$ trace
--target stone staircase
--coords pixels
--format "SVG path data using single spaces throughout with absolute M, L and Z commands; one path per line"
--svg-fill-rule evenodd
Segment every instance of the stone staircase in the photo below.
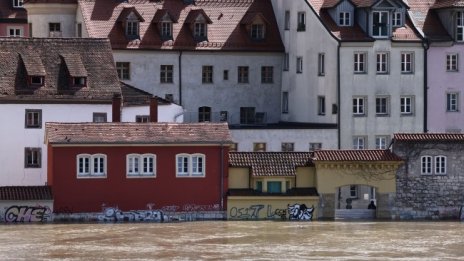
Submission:
M 376 217 L 376 210 L 372 209 L 336 209 L 335 212 L 335 220 L 356 220 L 371 219 L 375 219 Z

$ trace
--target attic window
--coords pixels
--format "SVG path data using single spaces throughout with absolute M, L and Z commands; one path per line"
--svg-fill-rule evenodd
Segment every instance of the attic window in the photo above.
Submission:
M 44 76 L 31 76 L 29 77 L 30 85 L 33 86 L 43 86 L 44 82 Z
M 263 40 L 265 36 L 265 28 L 264 24 L 256 23 L 251 25 L 251 38 L 254 40 Z
M 392 26 L 395 27 L 401 27 L 402 25 L 402 13 L 400 12 L 395 12 L 393 13 L 392 22 Z
M 12 0 L 13 6 L 15 8 L 22 8 L 23 6 L 23 4 L 24 0 Z
M 85 78 L 87 77 L 72 77 L 72 85 L 75 87 L 86 86 L 87 79 Z
M 339 15 L 339 25 L 342 26 L 350 26 L 350 13 L 348 12 L 340 12 Z
M 139 37 L 139 21 L 137 20 L 127 20 L 126 23 L 126 35 L 129 37 L 133 37 L 135 38 Z
M 206 39 L 207 35 L 207 27 L 206 23 L 202 22 L 198 22 L 194 23 L 194 37 L 197 39 L 202 40 Z
M 172 39 L 172 22 L 168 21 L 163 21 L 161 24 L 161 37 L 164 39 Z
M 462 42 L 463 40 L 464 42 L 464 12 L 457 12 L 456 15 L 456 41 Z

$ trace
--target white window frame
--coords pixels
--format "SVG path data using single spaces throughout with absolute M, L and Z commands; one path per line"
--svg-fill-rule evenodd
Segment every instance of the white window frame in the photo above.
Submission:
M 432 163 L 433 159 L 432 156 L 424 155 L 426 156 L 421 156 L 421 174 L 424 175 L 431 175 L 432 173 Z
M 446 57 L 446 71 L 449 72 L 458 72 L 459 66 L 458 67 L 459 57 L 457 53 L 448 53 Z
M 435 174 L 440 175 L 446 175 L 447 173 L 447 157 L 443 155 L 439 155 L 434 157 L 434 161 L 435 165 L 434 166 Z
M 127 154 L 126 157 L 126 175 L 128 178 L 149 177 L 156 177 L 156 154 Z M 151 165 L 145 166 L 146 160 L 151 161 Z M 152 170 L 145 171 L 146 167 Z
M 403 23 L 402 22 L 402 12 L 394 12 L 392 18 L 392 26 L 395 27 L 401 27 Z
M 353 139 L 353 149 L 358 150 L 362 150 L 366 148 L 366 137 L 364 136 L 354 136 Z
M 352 101 L 353 107 L 352 111 L 354 116 L 362 116 L 366 115 L 366 100 L 368 100 L 364 97 L 353 97 L 353 103 Z
M 173 27 L 172 22 L 168 21 L 165 21 L 161 22 L 161 37 L 165 39 L 172 39 L 173 35 L 172 32 Z
M 23 8 L 24 0 L 12 0 L 12 4 L 13 8 Z
M 404 96 L 400 97 L 400 114 L 403 115 L 413 115 L 414 111 L 414 97 L 412 96 Z
M 375 101 L 376 111 L 376 116 L 385 116 L 389 115 L 390 108 L 390 104 L 389 97 L 385 96 L 378 96 Z M 379 102 L 380 100 L 380 104 Z
M 376 149 L 387 149 L 388 136 L 376 136 Z
M 354 73 L 366 73 L 367 71 L 367 53 L 365 52 L 355 52 L 354 55 Z
M 76 157 L 76 172 L 77 178 L 106 178 L 107 176 L 107 156 L 104 154 L 78 154 Z M 81 158 L 85 158 L 89 160 L 89 168 L 88 170 L 84 172 L 80 172 L 80 160 Z M 99 170 L 95 172 L 95 170 L 96 164 Z M 104 169 L 101 173 L 100 168 Z M 100 164 L 104 164 L 101 167 Z
M 203 22 L 198 22 L 194 23 L 194 36 L 200 38 L 206 38 L 207 36 L 207 24 Z
M 176 177 L 191 177 L 195 178 L 200 177 L 202 178 L 206 176 L 206 155 L 199 153 L 190 154 L 182 153 L 176 155 Z
M 8 37 L 22 37 L 24 36 L 23 29 L 22 27 L 13 26 L 9 26 L 8 28 L 7 26 Z M 12 31 L 13 29 L 13 34 L 11 33 Z
M 459 110 L 459 93 L 455 92 L 448 92 L 450 93 L 446 93 L 446 111 L 449 112 L 458 112 Z
M 406 74 L 412 74 L 414 71 L 414 53 L 412 52 L 405 52 L 401 53 L 401 73 Z
M 455 38 L 457 42 L 463 42 L 464 40 L 464 13 L 463 11 L 460 11 L 456 12 L 456 23 L 455 21 L 456 29 L 456 34 Z
M 309 151 L 314 151 L 323 149 L 322 148 L 322 143 L 315 142 L 311 142 L 310 144 L 309 142 Z
M 389 36 L 389 12 L 387 11 L 373 11 L 372 14 L 372 36 L 375 38 L 384 38 Z M 380 23 L 385 23 L 387 24 L 385 29 L 386 31 L 387 32 L 383 32 L 381 29 L 381 27 L 379 27 L 379 31 L 377 35 L 375 34 L 374 33 L 374 27 L 377 22 L 378 25 L 380 21 Z M 374 21 L 374 17 L 377 12 L 379 15 L 379 21 Z M 386 18 L 384 19 L 387 21 L 383 21 L 382 16 L 383 18 L 382 14 L 386 14 Z
M 161 66 L 160 64 L 160 83 L 164 84 L 166 83 L 168 84 L 173 83 L 174 77 L 174 66 L 172 65 L 166 65 L 162 64 Z
M 265 37 L 265 25 L 261 23 L 253 23 L 251 26 L 251 38 L 254 40 L 263 40 Z
M 130 37 L 139 37 L 140 33 L 140 21 L 138 20 L 127 20 L 126 23 L 126 35 Z
M 339 15 L 339 26 L 349 26 L 351 25 L 351 21 L 350 12 L 340 12 Z
M 389 53 L 387 52 L 380 52 L 376 53 L 376 73 L 379 74 L 388 74 L 389 70 Z

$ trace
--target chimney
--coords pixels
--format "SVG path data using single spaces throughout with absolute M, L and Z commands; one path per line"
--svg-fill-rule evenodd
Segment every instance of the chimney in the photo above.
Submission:
M 112 122 L 121 122 L 121 100 L 122 102 L 121 94 L 117 93 L 116 92 L 113 96 L 112 103 Z
M 158 100 L 157 96 L 152 96 L 154 97 L 150 97 L 150 122 L 158 122 Z

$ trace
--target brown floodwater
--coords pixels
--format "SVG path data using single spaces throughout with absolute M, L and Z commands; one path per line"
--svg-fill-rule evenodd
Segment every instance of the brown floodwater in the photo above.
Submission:
M 200 222 L 166 223 L 127 223 L 105 224 L 22 224 L 0 225 L 0 260 L 245 260 L 408 260 L 464 260 L 464 223 L 456 222 L 322 222 L 232 221 L 206 221 Z

